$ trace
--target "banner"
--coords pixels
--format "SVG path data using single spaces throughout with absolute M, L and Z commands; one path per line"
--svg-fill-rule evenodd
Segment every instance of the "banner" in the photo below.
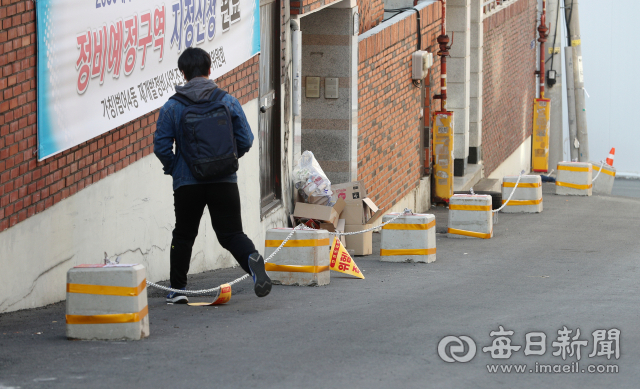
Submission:
M 211 54 L 211 78 L 219 77 L 250 59 L 260 52 L 259 4 L 257 0 L 115 0 L 40 0 L 36 2 L 38 49 L 38 110 L 38 159 L 42 160 L 100 135 L 162 106 L 174 92 L 174 85 L 183 85 L 185 81 L 177 68 L 178 56 L 188 47 L 199 47 Z
M 366 278 L 362 274 L 355 262 L 344 247 L 341 242 L 337 237 L 334 237 L 333 243 L 330 249 L 330 270 L 341 272 L 362 279 Z

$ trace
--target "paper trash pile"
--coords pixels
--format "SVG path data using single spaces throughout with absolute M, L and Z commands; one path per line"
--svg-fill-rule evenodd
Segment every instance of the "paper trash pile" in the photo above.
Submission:
M 305 151 L 294 171 L 294 184 L 298 192 L 295 208 L 292 217 L 292 222 L 294 226 L 301 223 L 311 228 L 320 229 L 325 229 L 331 232 L 356 232 L 371 228 L 373 224 L 383 213 L 368 196 L 362 180 L 332 185 L 310 151 Z M 372 231 L 365 233 L 345 236 L 341 236 L 341 241 L 348 251 L 354 255 L 372 255 Z

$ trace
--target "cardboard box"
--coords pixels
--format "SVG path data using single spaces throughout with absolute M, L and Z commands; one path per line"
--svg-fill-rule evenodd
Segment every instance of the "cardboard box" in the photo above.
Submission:
M 354 181 L 346 183 L 338 184 L 332 184 L 331 189 L 334 194 L 334 197 L 340 199 L 347 201 L 348 200 L 354 200 L 366 198 L 367 196 L 366 190 L 362 181 Z
M 344 233 L 345 227 L 346 224 L 344 219 L 339 219 L 337 225 L 338 226 L 335 226 L 331 223 L 320 223 L 320 229 L 324 229 L 330 232 L 339 232 Z M 343 246 L 346 248 L 346 238 L 344 235 L 340 235 L 340 240 Z M 330 242 L 333 243 L 333 240 Z
M 365 233 L 346 236 L 346 240 L 349 252 L 355 255 L 372 255 L 372 231 L 370 231 Z M 371 228 L 373 226 L 369 224 L 361 225 L 351 225 L 347 224 L 345 227 L 345 232 L 355 232 L 360 231 Z
M 309 219 L 318 221 L 331 223 L 334 227 L 337 226 L 340 214 L 345 206 L 345 202 L 339 199 L 333 207 L 321 205 L 309 204 L 297 201 L 293 214 L 294 218 L 310 220 Z
M 371 199 L 367 198 L 359 200 L 349 200 L 345 202 L 344 209 L 342 213 L 341 218 L 345 219 L 347 225 L 356 225 L 373 224 L 377 219 L 383 215 L 383 211 L 376 206 Z

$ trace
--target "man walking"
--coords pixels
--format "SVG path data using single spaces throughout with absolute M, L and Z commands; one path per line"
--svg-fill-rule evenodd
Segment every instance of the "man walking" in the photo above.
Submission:
M 211 58 L 204 50 L 197 48 L 187 48 L 178 59 L 178 67 L 187 82 L 184 86 L 176 86 L 176 95 L 161 108 L 154 133 L 154 152 L 161 162 L 165 173 L 173 177 L 174 204 L 176 221 L 170 252 L 170 280 L 172 288 L 185 290 L 193 245 L 198 232 L 198 227 L 206 205 L 209 210 L 213 228 L 221 246 L 230 251 L 241 267 L 253 277 L 255 294 L 260 297 L 268 295 L 271 289 L 271 281 L 266 272 L 263 258 L 257 251 L 253 243 L 243 231 L 241 217 L 241 207 L 236 175 L 237 159 L 243 156 L 252 146 L 253 136 L 241 106 L 237 99 L 218 88 L 216 83 L 210 79 Z M 233 135 L 227 143 L 237 145 L 237 156 L 232 155 L 235 166 L 230 173 L 214 176 L 200 175 L 198 170 L 194 170 L 193 160 L 186 136 L 182 130 L 185 120 L 193 120 L 194 115 L 182 115 L 186 108 L 200 105 L 218 102 L 227 107 L 230 114 Z M 167 303 L 182 304 L 189 302 L 186 295 L 173 291 L 166 298 Z M 224 118 L 214 123 L 227 124 Z M 175 155 L 172 148 L 175 140 L 176 146 Z M 220 143 L 224 143 L 226 139 L 220 139 Z

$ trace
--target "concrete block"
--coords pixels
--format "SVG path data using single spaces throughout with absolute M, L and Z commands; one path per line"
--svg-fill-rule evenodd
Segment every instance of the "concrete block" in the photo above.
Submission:
M 447 31 L 455 31 L 456 39 L 458 32 L 465 32 L 469 30 L 470 22 L 470 8 L 468 5 L 458 6 L 447 4 L 446 23 Z
M 482 78 L 483 78 L 483 74 L 482 72 L 478 73 L 472 73 L 474 72 L 470 73 L 470 98 L 478 98 L 482 101 L 482 87 L 483 83 Z
M 477 122 L 469 122 L 469 147 L 480 147 L 482 144 L 482 121 Z
M 451 58 L 462 58 L 470 56 L 470 31 L 459 32 L 457 30 L 455 33 L 454 43 L 450 50 Z M 451 38 L 452 32 L 447 27 L 447 33 Z
M 504 176 L 502 187 L 502 203 L 504 204 L 513 191 L 513 195 L 507 206 L 503 208 L 501 212 L 508 213 L 540 213 L 543 209 L 543 203 L 541 179 L 540 175 L 523 175 L 520 180 L 516 189 L 515 184 L 519 177 L 515 175 Z
M 481 121 L 482 117 L 482 108 L 481 99 L 479 98 L 470 98 L 469 111 L 469 121 L 472 122 L 477 122 Z
M 469 102 L 469 83 L 455 81 L 457 82 L 448 82 L 447 87 L 448 98 L 447 103 L 447 108 L 450 110 L 460 109 L 464 109 L 468 108 Z
M 483 15 L 482 4 L 486 1 L 484 0 L 471 0 L 470 3 L 470 15 L 471 23 L 481 24 L 482 23 L 484 14 Z
M 430 263 L 436 261 L 436 239 L 435 216 L 431 214 L 414 214 L 401 216 L 392 223 L 383 226 L 381 233 L 381 238 L 380 251 L 381 261 L 390 262 L 415 262 Z M 383 223 L 398 215 L 398 213 L 391 213 L 383 216 Z
M 483 23 L 477 23 L 472 21 L 470 25 L 470 31 L 471 33 L 470 38 L 470 42 L 472 53 L 474 49 L 482 51 L 484 41 L 483 36 L 484 36 Z
M 446 5 L 447 3 L 447 7 L 454 6 L 470 6 L 472 0 L 447 0 Z
M 483 71 L 483 49 L 481 48 L 473 48 L 471 49 L 470 58 L 470 72 L 473 73 L 482 73 Z
M 466 57 L 464 58 L 451 58 L 447 60 L 447 77 L 448 83 L 461 83 L 465 81 L 470 70 L 470 57 Z
M 590 196 L 592 195 L 592 167 L 591 163 L 583 162 L 559 162 L 557 166 L 556 189 L 556 195 L 567 195 Z
M 317 286 L 330 284 L 330 258 L 329 254 L 330 240 L 329 232 L 325 230 L 297 230 L 291 238 L 272 260 L 265 265 L 268 273 L 274 284 L 306 286 Z M 265 258 L 272 254 L 293 229 L 290 228 L 277 228 L 267 230 L 265 240 Z
M 66 336 L 71 339 L 96 340 L 116 340 L 120 339 L 137 340 L 149 336 L 149 324 L 146 282 L 146 271 L 144 266 L 139 264 L 133 265 L 80 265 L 69 270 L 67 274 L 66 325 Z
M 490 239 L 493 235 L 492 197 L 489 195 L 463 195 L 457 194 L 450 197 L 448 224 L 448 237 L 453 238 L 477 238 Z
M 592 173 L 595 180 L 592 181 L 593 189 L 592 187 L 593 194 L 606 195 L 610 195 L 614 184 L 616 172 L 615 168 L 607 164 L 602 165 L 602 163 L 591 162 L 592 166 Z M 600 173 L 598 176 L 598 171 Z
M 454 134 L 454 159 L 464 159 L 468 157 L 469 137 L 469 133 L 467 132 L 463 134 Z

